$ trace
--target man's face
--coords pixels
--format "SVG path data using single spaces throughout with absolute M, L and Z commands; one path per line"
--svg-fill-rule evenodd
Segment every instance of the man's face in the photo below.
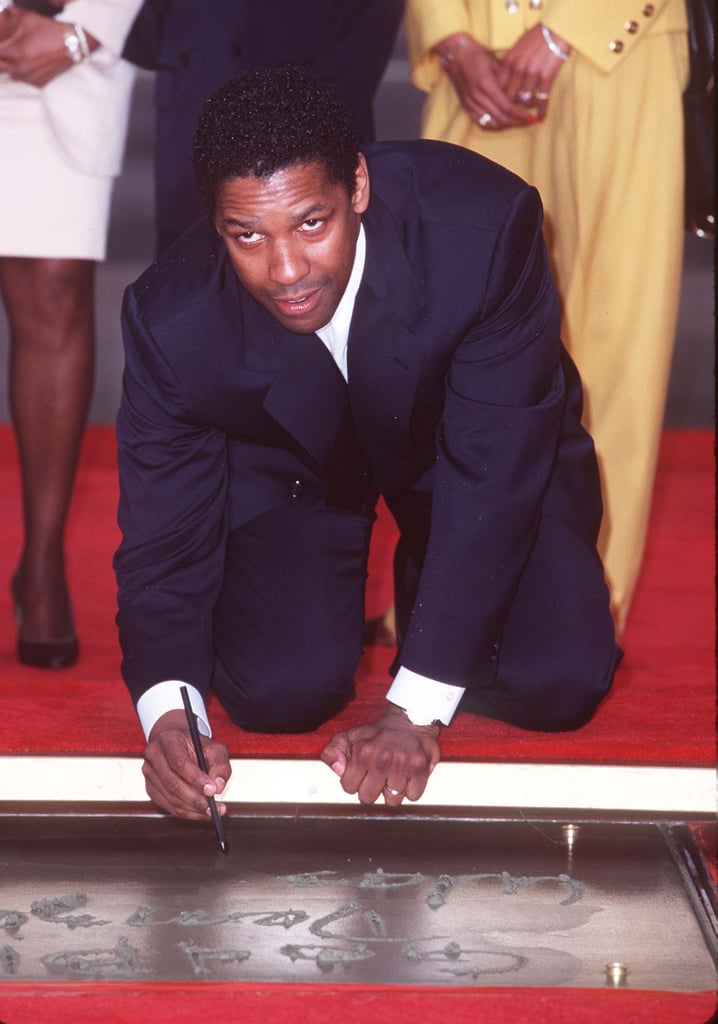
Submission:
M 316 162 L 286 168 L 267 178 L 245 177 L 229 179 L 218 188 L 215 206 L 215 225 L 225 244 L 235 272 L 247 291 L 283 326 L 296 333 L 308 334 L 327 324 L 334 314 L 351 275 L 361 215 L 368 207 L 369 185 L 365 159 L 360 155 L 353 194 L 349 196 L 343 186 L 330 180 L 323 164 Z

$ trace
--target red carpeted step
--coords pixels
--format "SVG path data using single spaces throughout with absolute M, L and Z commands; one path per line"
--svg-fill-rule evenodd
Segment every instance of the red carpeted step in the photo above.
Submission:
M 603 1024 L 617 1020 L 630 1024 L 711 1024 L 716 1003 L 714 994 L 581 989 L 488 988 L 438 989 L 428 987 L 410 990 L 400 986 L 312 985 L 243 985 L 218 983 L 176 984 L 133 984 L 22 985 L 5 982 L 0 999 L 0 1014 L 11 1024 L 153 1024 L 157 1021 L 175 1024 L 194 1024 L 198 1021 L 237 1022 L 244 1024 L 362 1024 L 372 1020 L 385 1020 L 395 1024 L 517 1024 Z

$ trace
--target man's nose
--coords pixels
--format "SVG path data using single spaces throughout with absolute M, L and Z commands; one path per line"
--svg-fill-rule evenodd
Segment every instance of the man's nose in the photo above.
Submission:
M 284 285 L 290 285 L 299 282 L 308 275 L 310 268 L 309 263 L 300 244 L 290 241 L 288 242 L 276 242 L 272 249 L 269 271 L 271 279 L 276 283 Z

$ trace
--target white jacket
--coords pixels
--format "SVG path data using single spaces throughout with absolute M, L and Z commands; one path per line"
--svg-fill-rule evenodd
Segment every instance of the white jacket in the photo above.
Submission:
M 55 20 L 81 26 L 101 43 L 90 59 L 57 76 L 39 91 L 22 83 L 11 83 L 7 86 L 25 94 L 39 92 L 53 132 L 66 159 L 77 169 L 88 174 L 100 176 L 115 176 L 120 173 L 126 137 L 131 93 L 135 72 L 134 67 L 120 57 L 125 40 L 142 0 L 69 0 Z

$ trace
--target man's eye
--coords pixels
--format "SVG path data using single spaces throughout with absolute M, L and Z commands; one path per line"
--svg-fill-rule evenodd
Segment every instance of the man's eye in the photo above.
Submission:
M 261 236 L 259 233 L 252 231 L 246 231 L 241 233 L 237 236 L 238 240 L 244 243 L 248 243 L 250 244 L 255 243 L 260 240 Z
M 302 223 L 302 230 L 309 233 L 317 231 L 324 225 L 324 221 L 322 219 L 310 218 Z

